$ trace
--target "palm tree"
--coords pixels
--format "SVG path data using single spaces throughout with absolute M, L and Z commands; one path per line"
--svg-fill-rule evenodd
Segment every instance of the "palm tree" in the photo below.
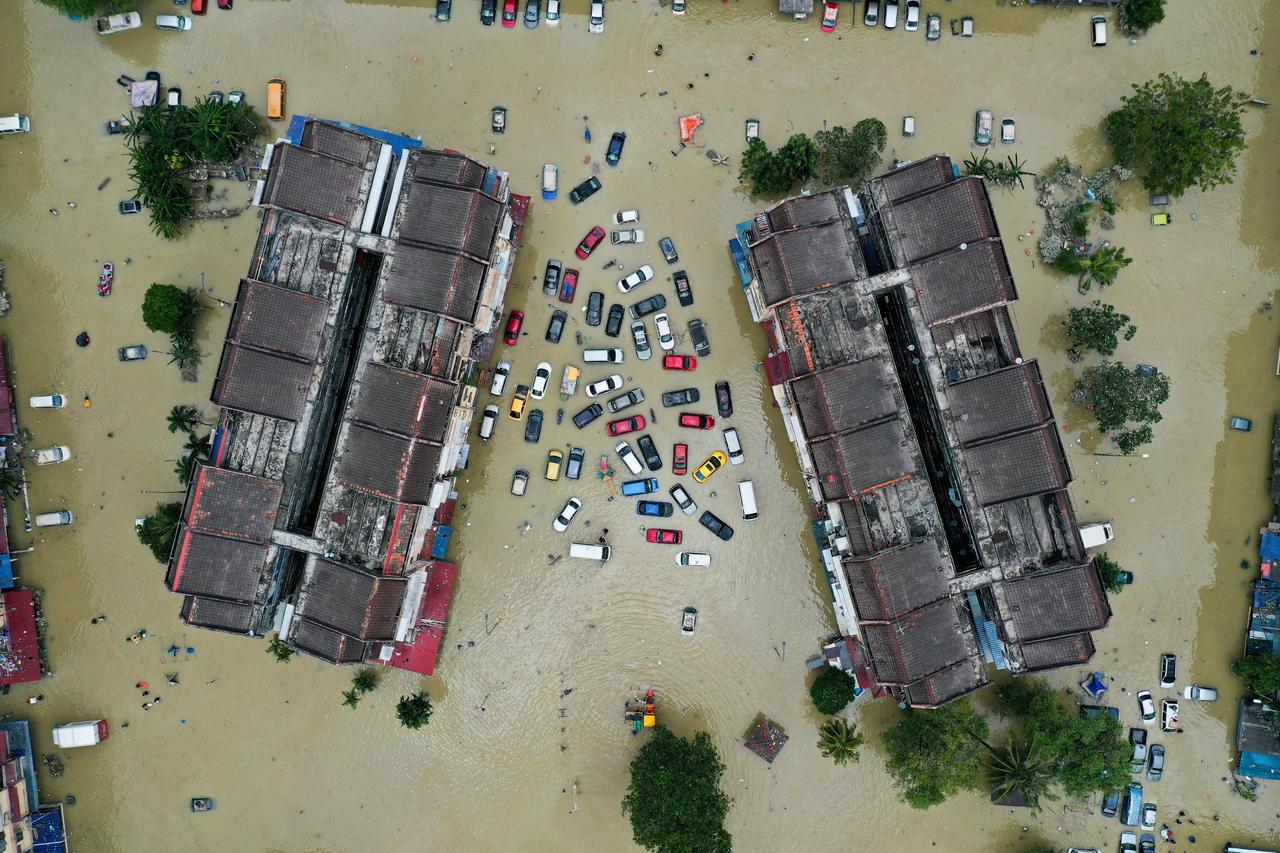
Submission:
M 1054 768 L 1051 760 L 1041 753 L 1034 738 L 1020 743 L 1015 739 L 1004 751 L 991 749 L 987 764 L 993 784 L 992 791 L 992 800 L 1003 801 L 1015 794 L 1020 794 L 1034 811 L 1038 811 L 1040 799 L 1056 799 L 1049 791 L 1054 781 Z
M 200 425 L 209 426 L 202 419 L 204 414 L 198 408 L 188 405 L 175 405 L 167 417 L 168 428 L 171 433 L 184 432 L 193 432 L 195 426 Z
M 182 503 L 175 502 L 164 504 L 158 504 L 154 513 L 144 518 L 142 524 L 136 529 L 139 540 L 151 550 L 158 562 L 167 563 L 177 531 L 182 507 Z
M 344 701 L 343 704 L 354 709 L 358 706 L 361 698 L 360 694 L 354 688 L 343 692 Z
M 175 473 L 181 485 L 186 486 L 190 481 L 194 473 L 195 466 L 200 459 L 195 453 L 190 452 L 185 454 L 175 462 Z
M 1081 293 L 1088 292 L 1095 282 L 1100 288 L 1114 284 L 1119 271 L 1131 263 L 1132 259 L 1124 255 L 1124 247 L 1106 246 L 1099 249 L 1092 255 L 1080 259 L 1083 270 L 1079 280 L 1078 287 Z
M 838 765 L 859 761 L 859 748 L 864 742 L 863 735 L 841 718 L 831 718 L 819 728 L 818 748 L 821 754 L 832 759 Z
M 25 479 L 24 471 L 17 459 L 13 459 L 0 466 L 0 491 L 9 499 L 16 499 L 21 492 Z
M 372 692 L 378 685 L 378 677 L 374 670 L 370 668 L 361 668 L 353 678 L 352 683 L 354 690 L 362 695 Z
M 183 449 L 190 455 L 194 455 L 202 459 L 207 459 L 211 452 L 211 448 L 210 435 L 198 436 L 193 432 L 189 432 Z
M 288 662 L 293 655 L 297 654 L 296 650 L 286 644 L 280 637 L 278 633 L 272 635 L 267 647 L 266 651 L 271 654 L 280 662 Z
M 427 724 L 429 720 L 433 710 L 429 696 L 420 690 L 409 696 L 402 696 L 397 705 L 396 714 L 402 725 L 412 729 L 418 729 Z

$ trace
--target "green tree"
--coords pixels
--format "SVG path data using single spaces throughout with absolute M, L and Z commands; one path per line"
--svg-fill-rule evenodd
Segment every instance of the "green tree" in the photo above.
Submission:
M 862 734 L 844 720 L 839 718 L 833 718 L 824 723 L 819 729 L 818 748 L 822 755 L 831 759 L 838 765 L 859 761 L 860 756 L 860 747 L 865 742 Z
M 1273 698 L 1280 692 L 1280 659 L 1270 654 L 1247 656 L 1233 663 L 1230 670 L 1236 677 L 1242 680 L 1247 688 L 1262 697 Z
M 174 472 L 181 485 L 185 486 L 189 484 L 191 479 L 194 475 L 195 467 L 201 458 L 198 454 L 191 452 L 187 452 L 175 462 L 175 467 Z
M 421 691 L 416 691 L 408 696 L 402 696 L 397 704 L 396 712 L 399 720 L 403 726 L 412 729 L 420 729 L 428 723 L 433 711 L 431 700 L 427 694 Z
M 275 657 L 278 662 L 288 662 L 298 651 L 285 643 L 280 637 L 278 633 L 274 633 L 269 640 L 266 651 Z
M 1124 247 L 1104 246 L 1092 254 L 1078 259 L 1082 270 L 1078 284 L 1080 292 L 1088 292 L 1095 283 L 1100 287 L 1113 285 L 1120 270 L 1132 263 L 1132 259 L 1124 255 Z
M 187 405 L 175 405 L 167 417 L 168 428 L 171 433 L 184 432 L 192 433 L 197 425 L 209 426 L 203 419 L 203 414 L 201 410 L 193 406 Z
M 1043 752 L 1033 738 L 1022 742 L 1015 739 L 1005 749 L 992 751 L 987 761 L 987 768 L 991 776 L 992 786 L 991 798 L 997 802 L 1004 801 L 1015 795 L 1020 795 L 1035 813 L 1039 811 L 1041 799 L 1057 799 L 1050 791 L 1055 782 L 1053 760 Z
M 198 436 L 195 432 L 190 432 L 184 445 L 184 449 L 187 453 L 195 455 L 202 459 L 207 459 L 211 451 L 211 446 L 210 435 Z
M 1118 164 L 1136 170 L 1145 170 L 1144 185 L 1149 191 L 1180 196 L 1193 185 L 1207 191 L 1232 180 L 1236 170 L 1235 159 L 1246 147 L 1240 116 L 1246 96 L 1227 87 L 1215 89 L 1205 74 L 1192 82 L 1175 75 L 1161 73 L 1158 78 L 1141 85 L 1133 84 L 1134 94 L 1122 98 L 1123 106 L 1109 114 L 1102 124 Z
M 988 724 L 969 704 L 966 698 L 935 710 L 907 709 L 893 726 L 884 732 L 882 740 L 886 755 L 886 769 L 895 781 L 905 802 L 915 808 L 924 809 L 942 802 L 949 796 L 962 790 L 979 788 L 982 780 L 982 759 L 975 742 L 984 743 L 989 733 Z
M 137 4 L 132 0 L 39 0 L 44 4 L 69 15 L 77 15 L 83 17 L 91 17 L 101 14 L 111 14 L 124 11 Z
M 795 134 L 777 152 L 771 152 L 762 140 L 755 138 L 749 142 L 740 166 L 740 180 L 751 183 L 753 194 L 780 194 L 788 192 L 796 185 L 812 177 L 817 155 L 812 140 L 803 134 Z
M 352 683 L 353 689 L 361 695 L 367 694 L 376 689 L 379 683 L 379 679 L 377 673 L 371 668 L 366 667 L 361 669 L 353 676 Z
M 842 670 L 831 667 L 824 667 L 823 671 L 816 678 L 809 691 L 815 706 L 820 713 L 828 715 L 839 713 L 854 697 L 856 683 L 853 677 Z
M 1121 580 L 1121 575 L 1124 571 L 1122 567 L 1105 553 L 1100 553 L 1095 556 L 1096 565 L 1103 584 L 1108 593 L 1114 594 L 1123 591 L 1125 585 Z
M 1115 438 L 1123 453 L 1127 453 L 1151 439 L 1150 425 L 1161 420 L 1159 406 L 1168 400 L 1169 384 L 1167 377 L 1160 373 L 1151 374 L 1129 369 L 1121 362 L 1109 362 L 1104 364 L 1091 366 L 1083 371 L 1078 385 L 1084 395 L 1085 403 L 1103 432 L 1116 433 Z
M 1117 312 L 1113 306 L 1095 299 L 1090 305 L 1071 308 L 1064 323 L 1066 336 L 1071 348 L 1077 350 L 1091 349 L 1105 356 L 1113 355 L 1119 343 L 1120 333 L 1127 342 L 1133 338 L 1137 330 L 1136 326 L 1130 323 L 1129 315 Z
M 152 331 L 172 335 L 185 334 L 189 332 L 201 307 L 196 296 L 194 289 L 183 289 L 171 284 L 153 284 L 146 290 L 142 308 L 144 324 Z
M 154 514 L 144 517 L 142 524 L 136 530 L 139 540 L 150 549 L 156 560 L 161 563 L 167 563 L 171 554 L 181 515 L 182 504 L 177 502 L 157 504 Z
M 361 699 L 361 694 L 355 689 L 350 689 L 342 692 L 342 695 L 344 700 L 342 704 L 353 709 L 356 709 Z
M 25 473 L 20 460 L 15 456 L 0 462 L 0 490 L 7 499 L 14 500 L 21 494 L 25 479 Z
M 887 139 L 887 132 L 883 123 L 877 118 L 866 118 L 857 123 L 851 130 L 838 126 L 815 133 L 813 139 L 815 155 L 814 177 L 823 185 L 833 185 L 841 183 L 860 185 L 873 174 L 879 165 Z
M 1081 716 L 1074 708 L 1068 709 L 1053 690 L 1042 680 L 1019 678 L 1000 688 L 997 693 L 997 709 L 1003 715 L 1015 718 L 1020 722 L 1024 737 L 1034 742 L 1052 764 L 1055 778 L 1068 797 L 1079 798 L 1095 792 L 1106 794 L 1121 791 L 1129 777 L 1130 746 L 1124 738 L 1121 723 L 1107 715 Z
M 698 732 L 691 741 L 681 738 L 659 724 L 631 763 L 629 788 L 621 803 L 622 812 L 630 817 L 634 842 L 647 850 L 665 853 L 731 853 L 731 834 L 722 826 L 730 803 L 717 784 L 725 768 L 707 732 Z
M 1120 25 L 1125 32 L 1132 35 L 1140 35 L 1155 24 L 1164 20 L 1164 0 L 1119 0 L 1118 7 L 1118 16 Z

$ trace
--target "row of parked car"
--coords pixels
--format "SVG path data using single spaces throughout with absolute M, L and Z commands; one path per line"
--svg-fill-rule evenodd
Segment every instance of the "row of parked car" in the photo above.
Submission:
M 561 19 L 561 0 L 546 0 L 544 13 L 542 0 L 525 0 L 524 15 L 520 14 L 518 0 L 502 0 L 501 19 L 503 28 L 515 28 L 518 20 L 522 19 L 526 28 L 535 29 L 544 17 L 549 26 L 557 26 Z M 604 31 L 604 0 L 592 0 L 588 17 L 588 30 L 595 35 Z M 498 0 L 481 0 L 480 19 L 483 26 L 491 26 L 498 17 Z M 452 0 L 437 0 L 435 17 L 440 22 L 450 21 L 452 13 Z

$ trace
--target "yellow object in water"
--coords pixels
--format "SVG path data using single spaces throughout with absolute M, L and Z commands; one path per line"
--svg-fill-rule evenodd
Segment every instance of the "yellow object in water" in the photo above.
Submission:
M 87 394 L 84 399 L 84 407 L 87 408 L 91 407 L 91 399 Z

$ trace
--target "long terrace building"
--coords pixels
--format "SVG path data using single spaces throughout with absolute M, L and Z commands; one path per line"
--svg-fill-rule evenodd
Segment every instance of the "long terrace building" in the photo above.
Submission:
M 938 707 L 987 683 L 987 664 L 1023 673 L 1086 662 L 1095 651 L 1090 632 L 1106 625 L 1111 613 L 1100 578 L 1080 539 L 1067 489 L 1071 473 L 1038 364 L 1021 356 L 1008 308 L 1017 293 L 985 184 L 978 178 L 959 178 L 948 159 L 937 155 L 874 178 L 859 192 L 843 188 L 781 202 L 738 229 L 747 241 L 751 279 L 745 291 L 768 333 L 771 349 L 765 364 L 820 524 L 826 527 L 824 555 L 841 629 L 862 639 L 875 679 L 914 707 Z
M 295 134 L 268 148 L 257 196 L 263 218 L 247 276 L 240 284 L 210 398 L 220 409 L 210 462 L 199 466 L 190 483 L 165 583 L 182 597 L 181 618 L 190 625 L 257 636 L 273 628 L 296 649 L 335 663 L 381 662 L 399 665 L 421 629 L 441 632 L 447 603 L 431 602 L 431 625 L 419 619 L 431 590 L 452 589 L 454 567 L 430 559 L 436 512 L 449 500 L 455 472 L 464 462 L 467 431 L 475 410 L 474 355 L 487 352 L 501 312 L 521 224 L 513 218 L 507 175 L 455 152 L 416 148 L 414 142 L 328 122 L 295 120 Z M 435 668 L 434 650 L 424 663 L 418 655 L 418 672 Z

